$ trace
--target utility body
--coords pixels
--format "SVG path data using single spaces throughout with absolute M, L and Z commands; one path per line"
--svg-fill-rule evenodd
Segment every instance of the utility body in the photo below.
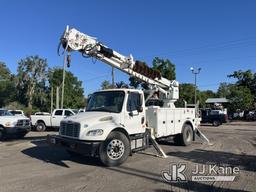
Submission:
M 161 76 L 159 72 L 149 67 L 143 62 L 136 60 L 135 62 L 132 56 L 124 56 L 111 49 L 99 42 L 95 39 L 74 29 L 69 29 L 68 26 L 61 39 L 61 43 L 67 52 L 78 51 L 87 57 L 92 57 L 112 66 L 145 83 L 149 86 L 149 90 L 125 89 L 111 89 L 95 92 L 90 96 L 86 112 L 69 117 L 61 121 L 59 135 L 52 136 L 48 136 L 48 142 L 53 145 L 65 147 L 70 154 L 80 153 L 91 156 L 99 157 L 103 164 L 110 166 L 116 166 L 122 164 L 130 154 L 137 151 L 144 150 L 152 144 L 157 147 L 157 144 L 154 139 L 166 138 L 173 135 L 175 142 L 184 145 L 189 145 L 195 137 L 195 134 L 200 122 L 200 118 L 198 118 L 196 108 L 176 108 L 174 103 L 179 97 L 179 85 L 177 81 L 173 80 L 171 81 Z M 145 103 L 155 96 L 162 103 L 160 106 L 152 105 L 146 106 Z M 70 60 L 70 53 L 67 60 Z M 158 146 L 159 151 L 163 153 Z

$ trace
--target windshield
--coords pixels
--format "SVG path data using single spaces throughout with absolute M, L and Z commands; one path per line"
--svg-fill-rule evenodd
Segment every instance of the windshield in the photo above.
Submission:
M 89 101 L 88 106 L 86 111 L 97 111 L 112 112 L 117 113 L 121 112 L 123 104 L 124 99 L 124 95 L 125 95 L 123 91 L 107 91 L 105 92 L 97 92 L 92 95 Z
M 13 116 L 13 114 L 6 110 L 0 110 L 0 116 Z

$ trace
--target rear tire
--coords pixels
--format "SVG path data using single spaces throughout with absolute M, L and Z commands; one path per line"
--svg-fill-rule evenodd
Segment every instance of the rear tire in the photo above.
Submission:
M 213 126 L 215 126 L 216 127 L 221 125 L 221 122 L 218 120 L 214 120 L 213 122 Z
M 130 143 L 128 138 L 127 137 L 127 136 L 120 132 L 114 131 L 115 132 L 111 132 L 107 138 L 101 145 L 99 149 L 99 156 L 102 163 L 107 166 L 117 166 L 123 163 L 128 157 L 130 153 Z
M 186 124 L 184 124 L 182 129 L 182 133 L 176 136 L 177 137 L 176 139 L 177 141 L 180 145 L 187 146 L 191 144 L 193 140 L 193 130 L 191 126 L 192 125 Z
M 46 130 L 46 127 L 44 123 L 43 122 L 39 122 L 39 124 L 38 122 L 35 128 L 37 130 L 35 131 L 42 132 Z

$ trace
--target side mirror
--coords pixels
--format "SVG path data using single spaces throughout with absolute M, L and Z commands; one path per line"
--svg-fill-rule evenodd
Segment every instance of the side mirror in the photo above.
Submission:
M 137 109 L 138 112 L 143 112 L 143 107 L 141 106 L 140 105 Z

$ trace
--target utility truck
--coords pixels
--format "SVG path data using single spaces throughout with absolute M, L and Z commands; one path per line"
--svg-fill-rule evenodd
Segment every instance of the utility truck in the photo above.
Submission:
M 195 134 L 202 135 L 198 128 L 200 121 L 195 108 L 176 108 L 174 103 L 179 97 L 179 83 L 174 80 L 171 81 L 165 78 L 157 71 L 149 67 L 143 62 L 133 59 L 132 55 L 125 56 L 117 52 L 96 40 L 96 38 L 91 37 L 75 29 L 70 29 L 67 27 L 61 39 L 61 43 L 64 48 L 64 61 L 70 62 L 70 52 L 75 51 L 81 52 L 83 56 L 95 58 L 145 83 L 149 86 L 149 90 L 126 89 L 110 89 L 96 92 L 91 95 L 87 107 L 86 112 L 72 116 L 61 121 L 59 135 L 49 135 L 47 139 L 49 144 L 64 147 L 72 154 L 77 153 L 100 158 L 101 162 L 107 166 L 117 166 L 121 164 L 134 152 L 147 149 L 152 144 L 162 156 L 166 156 L 163 151 L 157 143 L 155 138 L 166 138 L 170 136 L 174 136 L 175 141 L 183 145 L 190 145 L 195 137 Z M 145 103 L 155 95 L 162 104 L 161 106 L 146 106 Z

